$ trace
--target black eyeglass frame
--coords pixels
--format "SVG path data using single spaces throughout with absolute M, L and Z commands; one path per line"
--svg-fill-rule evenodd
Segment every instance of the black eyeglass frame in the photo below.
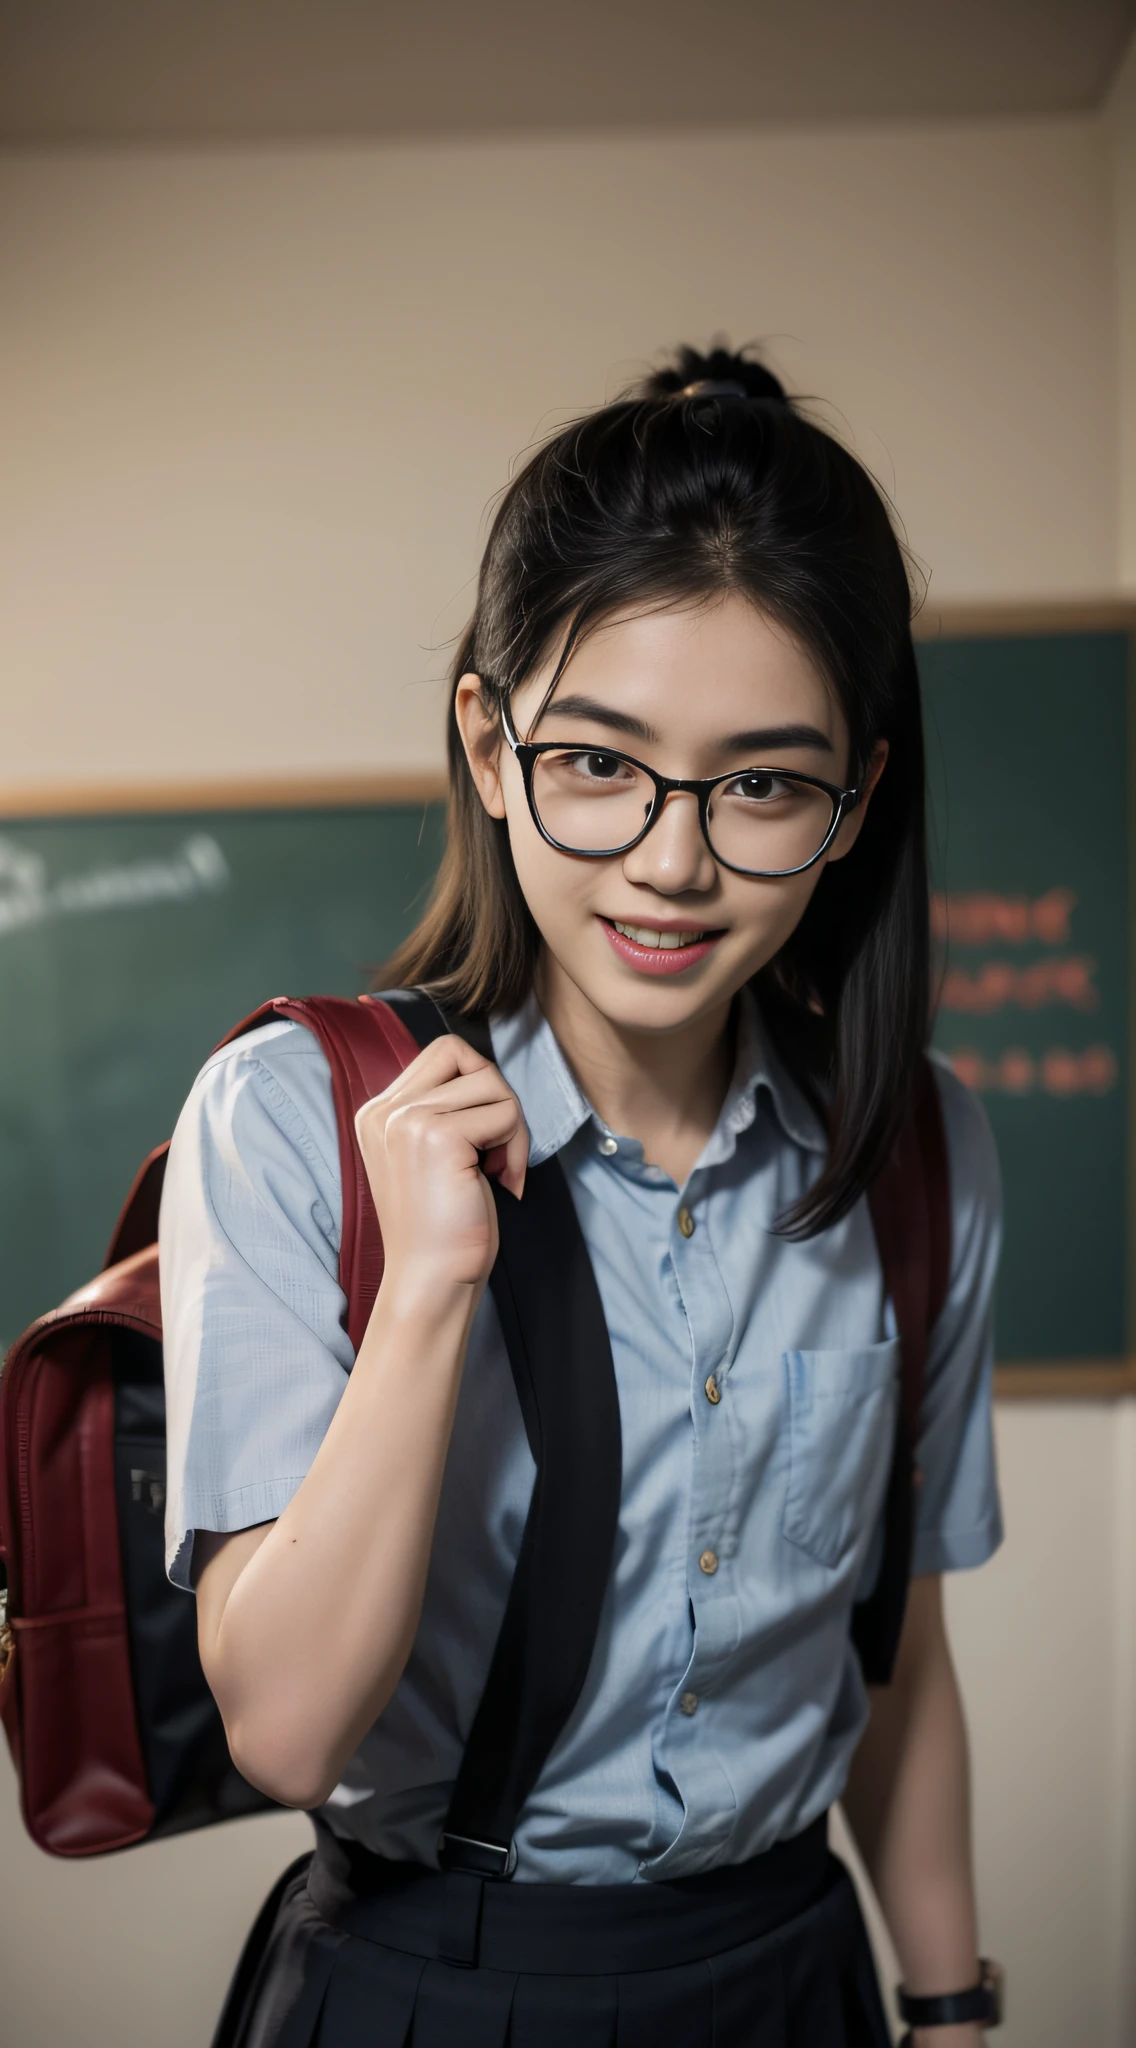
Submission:
M 506 701 L 501 703 L 503 733 L 521 768 L 530 813 L 540 835 L 553 849 L 584 858 L 606 858 L 629 851 L 639 844 L 657 820 L 669 791 L 690 792 L 698 798 L 700 826 L 705 841 L 715 861 L 729 871 L 764 879 L 777 879 L 805 872 L 827 853 L 842 823 L 862 797 L 862 786 L 844 788 L 807 774 L 768 765 L 736 769 L 711 778 L 673 778 L 665 776 L 634 757 L 607 746 L 573 746 L 563 740 L 520 742 L 512 725 Z M 721 785 L 755 773 L 767 774 L 820 789 L 830 798 L 833 808 L 831 823 L 820 847 L 807 861 L 793 868 L 778 870 L 753 870 L 728 862 L 716 851 L 710 837 L 708 811 L 713 791 Z M 593 753 L 622 761 L 647 775 L 654 785 L 655 795 L 643 825 L 633 838 L 616 847 L 601 849 L 580 849 L 564 845 L 553 837 L 540 818 L 533 792 L 533 775 L 540 754 L 553 751 L 564 753 Z

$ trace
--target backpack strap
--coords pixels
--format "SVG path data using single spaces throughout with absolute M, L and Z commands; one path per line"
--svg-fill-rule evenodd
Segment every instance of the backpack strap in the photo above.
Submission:
M 563 1169 L 556 1155 L 528 1170 L 521 1202 L 493 1179 L 500 1249 L 490 1277 L 536 1475 L 514 1576 L 486 1683 L 465 1747 L 438 1851 L 443 1869 L 506 1877 L 514 1866 L 513 1833 L 518 1815 L 584 1687 L 607 1591 L 618 1520 L 622 1473 L 620 1414 L 610 1341 L 598 1287 Z M 491 1060 L 492 1044 L 483 1018 L 450 1018 L 418 992 L 393 992 L 382 998 L 423 1043 L 451 1029 Z
M 266 1003 L 231 1030 L 219 1044 L 225 1046 L 263 1024 L 285 1017 L 305 1025 L 316 1037 L 328 1062 L 332 1079 L 343 1195 L 339 1271 L 340 1284 L 347 1301 L 346 1328 L 354 1350 L 359 1348 L 383 1274 L 383 1246 L 369 1183 L 355 1136 L 354 1117 L 365 1103 L 384 1090 L 417 1055 L 421 1046 L 385 1003 L 332 997 L 297 999 L 279 997 Z
M 103 1271 L 156 1242 L 158 1234 L 158 1215 L 169 1147 L 168 1140 L 152 1150 L 139 1168 L 122 1208 L 103 1263 Z
M 946 1298 L 951 1258 L 951 1229 L 949 1168 L 940 1097 L 931 1060 L 923 1058 L 912 1116 L 902 1129 L 895 1148 L 867 1192 L 885 1286 L 895 1312 L 901 1359 L 900 1404 L 884 1511 L 884 1546 L 874 1589 L 854 1610 L 852 1634 L 867 1684 L 889 1683 L 902 1631 L 912 1559 L 914 1524 L 914 1492 L 919 1480 L 914 1460 L 920 1434 L 926 1359 L 930 1336 Z

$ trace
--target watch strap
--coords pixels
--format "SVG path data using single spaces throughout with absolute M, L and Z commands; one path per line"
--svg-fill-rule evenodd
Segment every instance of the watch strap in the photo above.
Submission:
M 978 1984 L 959 1992 L 929 1997 L 912 1996 L 902 1985 L 897 1988 L 897 2007 L 900 2018 L 910 2028 L 917 2029 L 966 2024 L 978 2024 L 988 2027 L 998 2026 L 1002 2018 L 1001 1973 L 997 1966 L 982 1958 Z

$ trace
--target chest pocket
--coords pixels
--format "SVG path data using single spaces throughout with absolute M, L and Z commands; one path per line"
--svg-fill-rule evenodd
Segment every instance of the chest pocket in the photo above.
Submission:
M 791 1351 L 784 1354 L 788 1404 L 789 1474 L 782 1524 L 784 1536 L 819 1562 L 836 1569 L 869 1540 L 883 1501 L 891 1455 L 899 1385 L 900 1345 L 895 1339 L 856 1349 L 824 1351 Z

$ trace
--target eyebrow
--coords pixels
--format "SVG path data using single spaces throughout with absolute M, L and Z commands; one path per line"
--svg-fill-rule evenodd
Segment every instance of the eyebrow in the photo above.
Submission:
M 717 743 L 717 751 L 723 754 L 741 752 L 769 752 L 802 747 L 833 753 L 833 742 L 819 729 L 807 724 L 787 724 L 779 726 L 749 729 L 723 736 Z M 616 710 L 586 696 L 576 694 L 552 699 L 541 716 L 557 714 L 567 718 L 603 724 L 610 729 L 649 743 L 659 743 L 660 736 L 657 730 L 641 719 Z

